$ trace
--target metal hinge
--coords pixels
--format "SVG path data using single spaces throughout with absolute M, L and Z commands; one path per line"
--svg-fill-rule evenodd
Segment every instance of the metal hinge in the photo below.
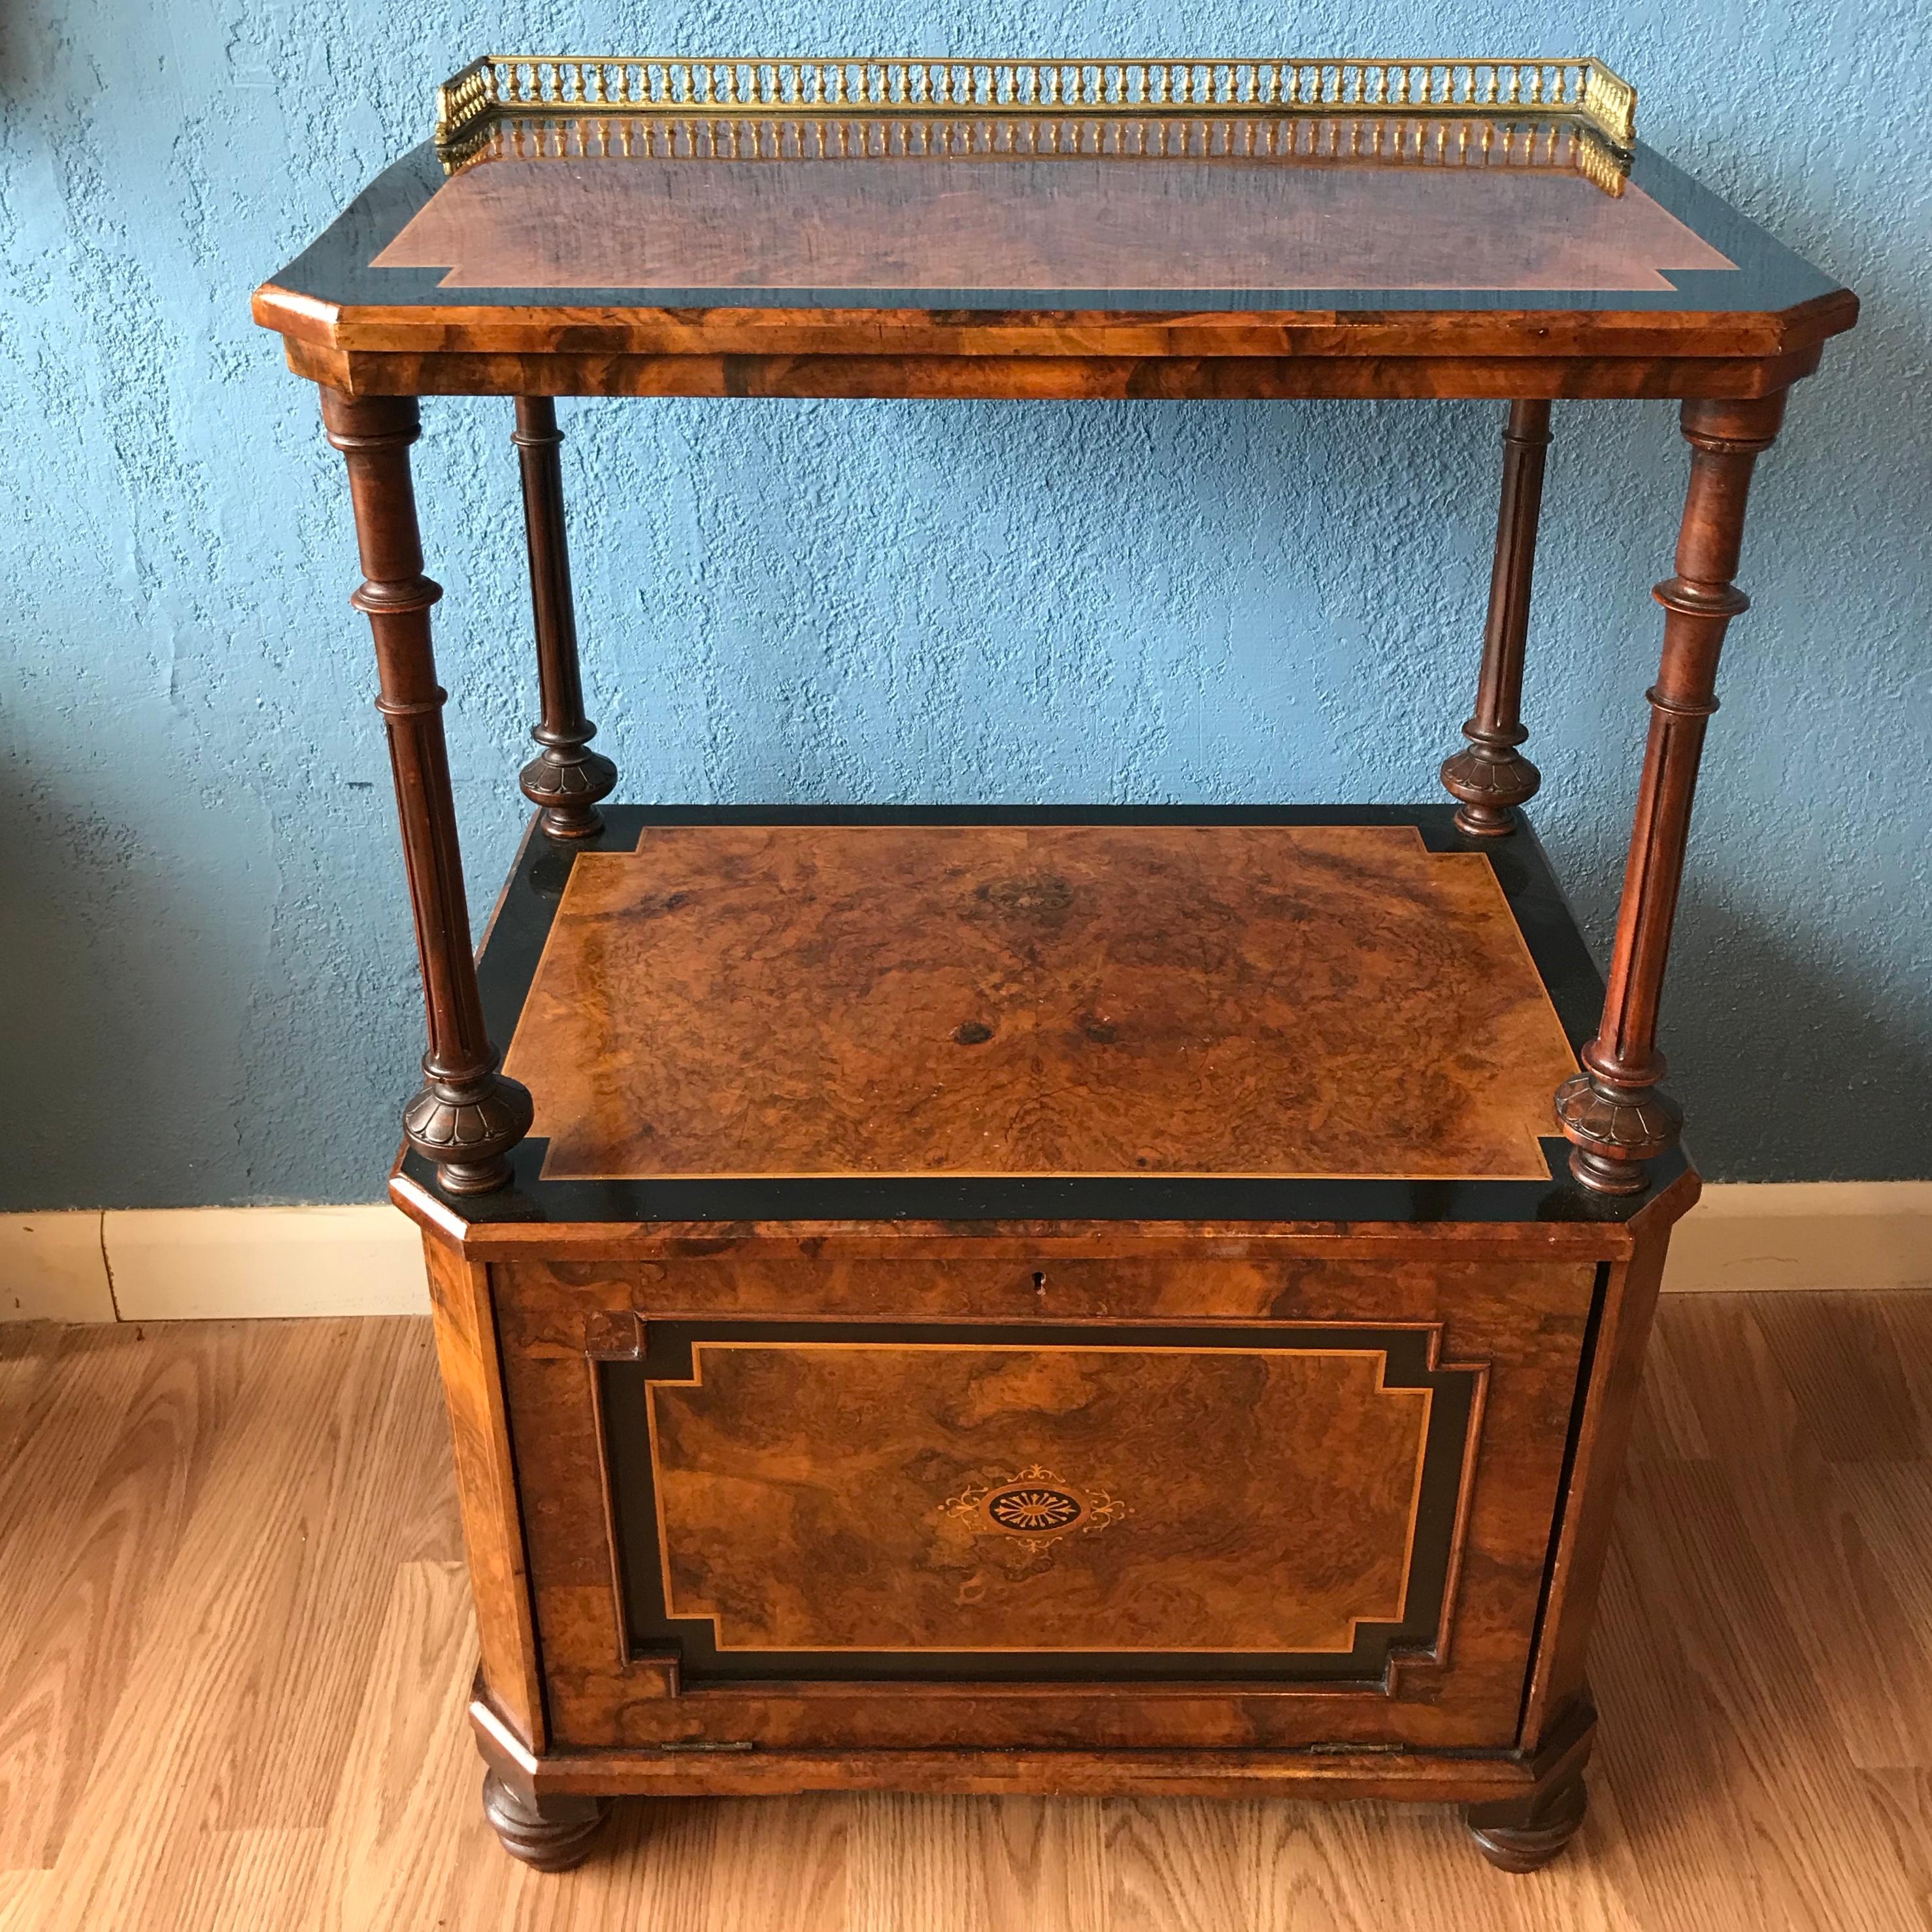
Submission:
M 758 1748 L 752 1741 L 722 1742 L 706 1740 L 686 1740 L 662 1742 L 647 1748 L 652 1750 L 662 1751 L 710 1752 L 750 1751 Z

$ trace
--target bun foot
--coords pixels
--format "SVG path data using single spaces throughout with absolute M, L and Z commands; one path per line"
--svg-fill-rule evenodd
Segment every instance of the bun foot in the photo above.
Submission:
M 1587 1806 L 1587 1792 L 1580 1772 L 1532 1799 L 1467 1807 L 1465 1815 L 1468 1828 L 1478 1849 L 1492 1864 L 1510 1873 L 1526 1874 L 1540 1869 L 1561 1852 L 1582 1824 Z
M 484 1814 L 506 1852 L 538 1870 L 550 1873 L 572 1868 L 585 1861 L 610 1808 L 606 1799 L 572 1797 L 544 1799 L 542 1810 L 506 1784 L 493 1769 L 485 1772 L 482 1796 Z

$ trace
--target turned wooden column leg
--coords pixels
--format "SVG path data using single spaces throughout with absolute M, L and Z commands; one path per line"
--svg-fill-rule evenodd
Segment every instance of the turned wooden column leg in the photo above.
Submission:
M 517 398 L 513 440 L 520 458 L 539 677 L 541 718 L 531 735 L 543 749 L 520 773 L 520 788 L 540 810 L 540 827 L 552 838 L 575 839 L 594 836 L 603 825 L 595 805 L 614 790 L 618 774 L 610 760 L 586 748 L 596 730 L 584 716 L 559 453 L 562 441 L 553 400 L 546 396 Z
M 1550 413 L 1546 400 L 1513 401 L 1502 438 L 1504 452 L 1502 493 L 1480 673 L 1474 713 L 1461 728 L 1468 746 L 1444 761 L 1441 782 L 1461 803 L 1454 821 L 1465 832 L 1480 836 L 1504 836 L 1516 830 L 1514 809 L 1534 794 L 1540 782 L 1538 769 L 1516 748 L 1528 736 L 1520 717 L 1522 680 Z
M 422 1063 L 425 1083 L 404 1111 L 404 1130 L 411 1148 L 436 1165 L 440 1185 L 456 1193 L 488 1192 L 509 1179 L 506 1154 L 529 1130 L 533 1113 L 528 1090 L 502 1076 L 483 1024 L 441 713 L 446 695 L 436 680 L 429 615 L 442 590 L 424 574 L 408 453 L 420 430 L 415 398 L 382 397 L 355 399 L 324 387 L 320 403 L 328 439 L 346 460 L 364 580 L 350 601 L 368 616 L 375 642 L 380 688 L 376 705 L 386 720 L 427 1011 L 429 1046 Z
M 539 1870 L 554 1872 L 571 1869 L 586 1858 L 610 1808 L 608 1799 L 574 1797 L 532 1798 L 517 1791 L 493 1768 L 486 1771 L 482 1792 L 484 1813 L 506 1852 Z
M 1774 440 L 1786 402 L 1783 393 L 1762 399 L 1686 402 L 1682 428 L 1694 452 L 1673 574 L 1653 592 L 1666 612 L 1659 679 L 1647 694 L 1652 712 L 1600 1028 L 1580 1056 L 1584 1071 L 1564 1083 L 1556 1094 L 1556 1118 L 1573 1145 L 1570 1166 L 1580 1182 L 1598 1192 L 1618 1194 L 1640 1192 L 1648 1182 L 1643 1163 L 1673 1144 L 1681 1129 L 1682 1109 L 1657 1088 L 1666 1067 L 1655 1046 L 1658 1016 L 1706 719 L 1718 708 L 1714 692 L 1720 651 L 1730 622 L 1749 602 L 1732 582 L 1739 556 L 1748 487 L 1756 457 Z

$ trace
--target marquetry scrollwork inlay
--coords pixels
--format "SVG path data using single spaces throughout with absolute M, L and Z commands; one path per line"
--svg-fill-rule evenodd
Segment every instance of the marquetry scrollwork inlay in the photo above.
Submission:
M 1006 1535 L 1019 1540 L 1030 1552 L 1038 1552 L 1067 1534 L 1098 1532 L 1128 1514 L 1126 1506 L 1102 1490 L 1084 1488 L 1036 1462 L 1004 1479 L 976 1481 L 942 1504 L 942 1513 L 976 1534 Z

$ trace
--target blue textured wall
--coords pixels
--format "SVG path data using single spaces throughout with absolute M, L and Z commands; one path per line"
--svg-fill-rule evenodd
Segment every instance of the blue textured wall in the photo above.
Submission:
M 1861 292 L 1866 321 L 1798 393 L 1784 442 L 1765 465 L 1742 575 L 1759 608 L 1736 628 L 1707 766 L 1666 1038 L 1706 1170 L 1723 1178 L 1893 1177 L 1928 1174 L 1928 656 L 1932 147 L 1922 136 L 1929 10 L 1914 0 L 1510 6 L 1207 4 L 964 5 L 936 18 L 902 0 L 633 9 L 361 0 L 9 0 L 0 14 L 0 628 L 5 1079 L 13 1090 L 4 1204 L 23 1208 L 372 1198 L 420 1044 L 418 1007 L 365 632 L 344 601 L 354 578 L 340 466 L 317 434 L 312 394 L 247 319 L 247 296 L 427 123 L 430 85 L 483 47 L 1052 52 L 1598 51 L 1640 83 L 1646 136 Z M 1347 800 L 1426 797 L 1470 698 L 1487 568 L 1500 410 L 1492 406 L 635 404 L 565 407 L 592 714 L 640 800 Z M 1666 404 L 1559 409 L 1527 694 L 1544 830 L 1600 948 L 1611 916 L 1658 622 L 1647 587 L 1666 570 L 1685 457 Z M 533 701 L 505 402 L 431 404 L 419 464 L 431 572 L 448 586 L 440 634 L 475 901 L 486 906 L 519 818 L 513 779 Z

